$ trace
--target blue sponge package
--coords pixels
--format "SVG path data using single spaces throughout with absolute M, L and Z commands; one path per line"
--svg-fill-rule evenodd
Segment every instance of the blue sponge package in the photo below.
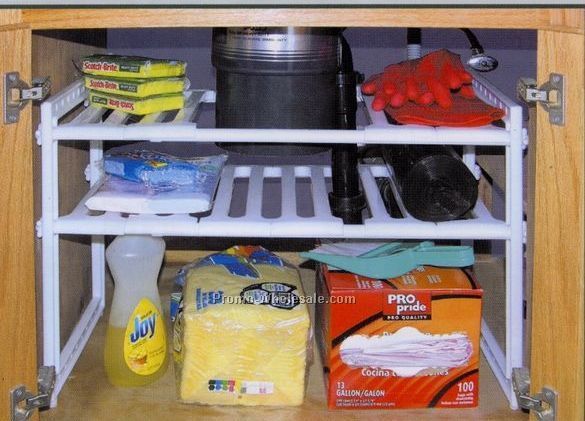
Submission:
M 90 210 L 145 214 L 176 213 L 194 213 L 207 212 L 212 206 L 214 196 L 227 155 L 223 154 L 204 157 L 180 158 L 163 153 L 145 150 L 135 150 L 128 152 L 108 153 L 104 159 L 104 169 L 107 175 L 97 190 L 85 203 Z
M 210 175 L 216 175 L 223 166 L 227 157 L 226 155 L 219 155 L 207 157 L 179 158 L 168 154 L 145 150 L 137 150 L 129 152 L 122 152 L 106 155 L 104 159 L 104 169 L 106 173 L 130 181 L 143 183 L 147 187 L 156 191 L 166 191 L 185 186 L 193 186 L 200 185 L 203 189 Z M 215 184 L 215 180 L 210 180 Z

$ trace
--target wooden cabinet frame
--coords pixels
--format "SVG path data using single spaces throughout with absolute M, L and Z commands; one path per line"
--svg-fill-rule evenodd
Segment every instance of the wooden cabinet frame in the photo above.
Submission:
M 584 173 L 585 57 L 584 53 L 585 13 L 583 9 L 456 9 L 354 8 L 340 7 L 327 9 L 307 8 L 241 9 L 237 8 L 143 9 L 78 9 L 8 9 L 0 10 L 0 73 L 17 70 L 26 81 L 31 77 L 31 39 L 33 30 L 56 29 L 211 26 L 318 26 L 361 27 L 453 27 L 533 29 L 538 31 L 538 83 L 545 83 L 550 72 L 564 73 L 568 86 L 566 126 L 551 126 L 543 109 L 538 109 L 536 126 L 537 140 L 531 139 L 536 148 L 534 227 L 534 260 L 531 365 L 532 391 L 537 393 L 544 384 L 559 391 L 558 420 L 575 420 L 583 417 L 584 375 Z M 33 183 L 31 109 L 29 105 L 23 112 L 18 124 L 5 125 L 0 121 L 0 236 L 2 243 L 0 250 L 0 336 L 5 341 L 0 360 L 1 385 L 0 418 L 8 413 L 8 390 L 22 382 L 31 390 L 36 390 L 36 333 L 35 329 Z

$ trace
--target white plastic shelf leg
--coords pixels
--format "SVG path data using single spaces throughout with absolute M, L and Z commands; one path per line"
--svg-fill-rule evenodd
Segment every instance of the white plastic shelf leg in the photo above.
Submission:
M 505 350 L 501 349 L 486 323 L 482 321 L 482 349 L 504 393 L 509 400 L 511 409 L 518 409 L 518 402 L 512 386 L 512 368 L 523 366 L 523 338 L 524 332 L 523 323 L 523 299 L 523 193 L 522 136 L 521 109 L 518 105 L 507 109 L 507 116 L 511 130 L 512 139 L 509 145 L 505 147 L 506 180 L 505 221 L 510 228 L 510 234 L 506 241 L 505 253 L 506 317 Z
M 506 338 L 506 378 L 510 379 L 506 392 L 508 396 L 513 409 L 517 409 L 518 405 L 511 381 L 512 369 L 523 365 L 523 229 L 523 171 L 522 158 L 523 160 L 521 126 L 521 107 L 512 107 L 510 111 L 510 119 L 518 124 L 512 124 L 512 143 L 506 147 L 506 164 L 507 184 L 506 201 L 507 221 L 511 228 L 511 237 L 506 243 Z
M 105 306 L 105 240 L 104 236 L 93 235 L 91 239 L 92 269 L 92 297 L 98 300 L 100 310 L 102 313 Z M 90 188 L 95 186 L 99 182 L 103 176 L 103 168 L 101 164 L 103 160 L 103 142 L 98 140 L 90 141 Z
M 48 102 L 41 106 L 42 121 L 41 125 L 42 171 L 42 222 L 43 320 L 43 365 L 55 366 L 56 378 L 50 406 L 55 407 L 61 390 L 91 335 L 96 324 L 103 312 L 105 301 L 105 253 L 103 236 L 93 236 L 91 248 L 92 254 L 92 299 L 85 309 L 61 351 L 60 320 L 60 279 L 59 266 L 60 262 L 59 243 L 59 236 L 54 229 L 54 224 L 59 215 L 58 174 L 58 144 L 53 138 L 53 129 L 58 117 L 63 115 L 63 100 L 56 103 Z M 103 154 L 101 141 L 93 141 L 90 150 L 90 178 L 92 185 L 99 179 L 100 173 L 99 167 L 95 163 L 100 162 Z
M 54 366 L 57 374 L 60 372 L 60 330 L 59 297 L 59 236 L 54 234 L 53 225 L 58 213 L 58 180 L 57 143 L 52 141 L 53 119 L 52 104 L 44 103 L 41 107 L 42 121 L 41 125 L 42 191 L 41 195 L 42 205 L 42 270 L 43 276 L 42 280 L 43 322 L 43 365 Z

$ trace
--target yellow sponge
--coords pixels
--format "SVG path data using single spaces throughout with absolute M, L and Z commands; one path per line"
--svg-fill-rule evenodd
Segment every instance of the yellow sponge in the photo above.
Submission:
M 142 98 L 155 95 L 183 92 L 185 88 L 185 78 L 179 78 L 132 79 L 119 79 L 110 77 L 94 76 L 85 76 L 85 86 L 89 89 L 96 91 L 125 96 Z
M 118 110 L 137 115 L 141 115 L 183 108 L 184 106 L 184 97 L 183 93 L 179 93 L 162 95 L 157 95 L 144 98 L 135 98 L 90 91 L 89 98 L 90 104 L 115 110 Z
M 299 405 L 303 403 L 310 320 L 306 304 L 302 300 L 303 293 L 298 272 L 262 248 L 237 246 L 223 253 L 209 256 L 187 272 L 182 307 L 175 321 L 174 332 L 175 362 L 179 397 L 181 401 L 208 404 L 268 405 Z
M 158 59 L 134 56 L 106 55 L 92 55 L 82 58 L 81 63 L 81 70 L 84 74 L 99 75 L 121 78 L 148 78 L 171 77 L 181 76 L 185 75 L 186 65 L 185 61 Z

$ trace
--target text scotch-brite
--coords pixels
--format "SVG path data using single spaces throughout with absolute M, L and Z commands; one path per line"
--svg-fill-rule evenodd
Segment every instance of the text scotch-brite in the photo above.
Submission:
M 183 402 L 236 405 L 300 405 L 303 401 L 305 385 L 307 351 L 310 323 L 307 307 L 299 298 L 303 293 L 298 272 L 264 249 L 257 247 L 234 247 L 222 253 L 209 256 L 186 271 L 182 306 L 175 320 L 174 331 L 174 352 L 179 398 Z

